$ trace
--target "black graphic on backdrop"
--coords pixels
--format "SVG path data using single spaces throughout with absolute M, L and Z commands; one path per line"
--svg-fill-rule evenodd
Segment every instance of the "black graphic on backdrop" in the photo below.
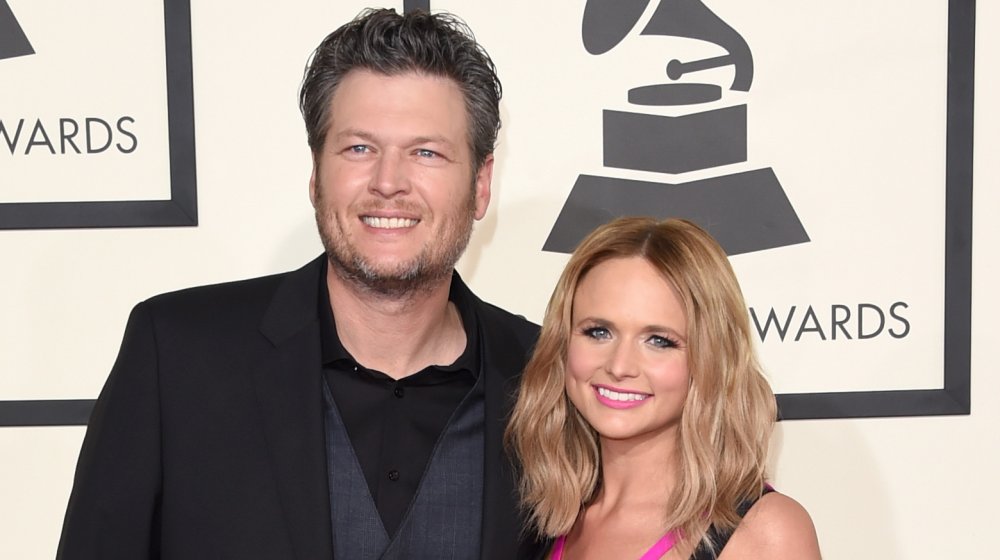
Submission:
M 677 183 L 644 181 L 580 174 L 542 250 L 570 253 L 584 236 L 601 224 L 621 215 L 646 215 L 690 218 L 710 231 L 730 255 L 810 241 L 772 168 L 766 168 Z M 603 165 L 612 168 L 677 174 L 708 169 L 747 161 L 747 105 L 740 105 L 692 112 L 676 117 L 648 113 L 607 110 L 603 112 Z M 700 71 L 733 65 L 735 74 L 729 90 L 747 92 L 753 80 L 753 58 L 745 39 L 698 0 L 661 0 L 641 34 L 690 38 L 712 43 L 724 48 L 727 54 L 694 61 L 669 60 L 665 73 L 672 82 L 634 87 L 628 91 L 628 100 L 631 105 L 654 107 L 698 105 L 722 99 L 722 88 L 715 84 L 673 81 Z M 609 51 L 625 39 L 648 7 L 649 0 L 588 0 L 582 22 L 583 45 L 590 54 L 599 55 Z
M 427 11 L 431 10 L 430 9 L 430 0 L 404 0 L 403 7 L 404 11 L 410 11 L 415 9 L 419 9 Z
M 8 4 L 7 0 L 0 0 L 0 59 L 4 59 L 34 54 L 35 52 Z
M 0 202 L 0 231 L 10 229 L 177 226 L 194 226 L 198 224 L 192 69 L 190 0 L 163 0 L 165 59 L 169 157 L 170 199 L 164 200 L 22 202 Z M 0 426 L 50 426 L 86 424 L 94 403 L 93 399 L 52 399 L 48 400 L 0 400 Z M 109 149 L 101 142 L 88 145 L 88 121 L 94 131 L 117 125 L 125 140 L 118 149 L 124 152 L 136 148 L 131 141 L 131 116 L 115 121 L 83 117 L 58 119 L 59 152 L 71 153 Z M 19 29 L 5 0 L 0 0 L 0 56 L 0 60 L 10 53 L 7 31 L 12 22 Z M 8 157 L 8 148 L 13 153 L 17 126 L 23 126 L 18 118 L 6 137 L 0 133 L 0 158 Z M 45 61 L 35 59 L 30 64 L 42 66 L 37 71 L 40 76 L 52 70 L 44 67 Z M 115 26 L 127 23 L 122 21 L 101 21 L 91 26 Z M 50 145 L 54 147 L 56 139 L 40 148 L 40 156 L 51 154 Z M 23 122 L 25 135 L 30 124 L 34 135 L 40 121 Z M 59 43 L 56 49 L 83 48 L 87 46 Z M 102 63 L 95 56 L 94 64 Z M 70 139 L 77 142 L 71 148 Z M 4 370 L 0 375 L 12 375 Z
M 169 198 L 160 200 L 112 200 L 5 202 L 0 199 L 0 230 L 19 229 L 190 226 L 198 225 L 190 12 L 190 0 L 163 0 L 165 59 L 151 59 L 150 64 L 165 63 L 167 132 L 169 167 Z M 58 107 L 45 107 L 45 112 L 52 116 L 16 115 L 0 121 L 0 158 L 11 157 L 41 158 L 98 154 L 104 152 L 133 153 L 141 143 L 136 124 L 140 116 L 123 111 L 117 114 L 59 114 Z M 0 0 L 0 59 L 9 58 L 17 45 L 31 45 L 8 35 L 8 29 L 16 29 L 19 37 L 24 35 L 6 0 Z M 48 61 L 34 58 L 31 62 L 39 76 L 59 71 L 46 66 L 59 57 L 54 51 Z M 95 21 L 91 26 L 95 33 L 111 29 L 121 22 Z M 88 44 L 72 45 L 58 44 L 55 49 L 88 49 Z M 77 180 L 85 188 L 98 188 L 85 175 Z M 90 58 L 95 66 L 112 63 L 96 55 Z M 38 168 L 42 169 L 53 162 L 38 158 Z M 38 84 L 21 84 L 24 89 Z
M 945 249 L 944 386 L 939 389 L 780 394 L 776 395 L 782 419 L 883 417 L 969 414 L 971 397 L 970 375 L 971 363 L 972 167 L 974 108 L 975 0 L 948 0 L 947 128 L 945 193 L 946 197 Z M 88 400 L 0 401 L 0 426 L 50 426 L 86 424 L 94 401 Z M 642 14 L 648 1 L 619 0 L 616 10 L 615 2 L 594 2 L 586 8 L 610 20 L 599 29 L 611 29 L 633 13 Z M 168 44 L 172 29 L 182 22 L 189 24 L 189 0 L 166 0 L 166 13 Z M 680 69 L 689 69 L 718 63 L 722 57 L 687 63 Z M 403 9 L 429 8 L 429 0 L 406 0 Z M 752 59 L 741 65 L 748 89 L 752 78 Z M 619 42 L 622 37 L 612 37 L 606 51 Z M 181 45 L 190 53 L 190 34 Z M 26 206 L 0 204 L 0 225 L 4 219 L 3 206 Z M 600 41 L 601 30 L 590 34 Z M 731 89 L 743 82 L 737 76 Z M 674 79 L 668 63 L 668 77 Z M 6 7 L 6 1 L 0 0 L 0 7 Z M 660 183 L 648 183 L 661 189 Z M 185 76 L 190 87 L 190 73 Z M 171 65 L 168 48 L 168 70 Z

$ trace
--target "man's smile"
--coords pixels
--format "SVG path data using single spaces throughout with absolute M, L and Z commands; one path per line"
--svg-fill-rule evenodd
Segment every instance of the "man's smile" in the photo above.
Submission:
M 418 224 L 420 220 L 407 218 L 368 216 L 362 216 L 361 219 L 367 226 L 379 229 L 392 229 L 411 228 Z

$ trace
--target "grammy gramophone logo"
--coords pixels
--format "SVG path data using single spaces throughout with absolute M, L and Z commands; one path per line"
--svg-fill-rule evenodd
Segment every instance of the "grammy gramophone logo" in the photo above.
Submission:
M 683 181 L 684 173 L 706 170 L 747 161 L 747 104 L 704 109 L 703 104 L 718 106 L 724 91 L 719 84 L 697 82 L 700 71 L 732 66 L 735 72 L 729 91 L 748 92 L 753 81 L 753 58 L 748 45 L 741 35 L 698 0 L 660 0 L 640 34 L 677 37 L 709 42 L 723 48 L 726 54 L 698 60 L 669 59 L 665 69 L 669 82 L 629 88 L 627 100 L 635 111 L 603 110 L 603 163 L 606 168 L 652 172 L 666 175 L 661 182 L 643 181 L 610 176 L 579 175 L 542 250 L 570 253 L 582 238 L 599 225 L 623 214 L 689 218 L 709 230 L 730 255 L 801 243 L 810 241 L 773 170 L 768 167 Z M 627 38 L 648 8 L 649 0 L 587 0 L 582 23 L 583 45 L 591 55 L 605 54 Z M 668 116 L 656 113 L 656 108 L 682 109 L 682 114 Z
M 0 0 L 0 60 L 10 58 L 34 54 L 34 51 L 8 4 L 7 0 Z

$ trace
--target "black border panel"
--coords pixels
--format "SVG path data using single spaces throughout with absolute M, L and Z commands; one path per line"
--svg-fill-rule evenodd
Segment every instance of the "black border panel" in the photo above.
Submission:
M 959 415 L 970 414 L 972 237 L 975 38 L 975 0 L 949 0 L 946 157 L 946 189 L 944 323 L 944 387 L 936 390 L 901 390 L 777 395 L 781 419 L 795 419 Z
M 430 10 L 430 0 L 404 0 L 404 5 L 403 10 L 405 12 L 416 9 L 420 9 L 428 11 Z
M 170 200 L 12 203 L 0 203 L 0 229 L 44 229 L 77 228 L 191 226 L 198 225 L 197 200 L 190 6 L 189 0 L 164 0 L 164 8 L 170 185 Z
M 95 402 L 94 400 L 36 400 L 32 401 L 0 401 L 0 427 L 25 426 L 59 426 L 86 425 Z

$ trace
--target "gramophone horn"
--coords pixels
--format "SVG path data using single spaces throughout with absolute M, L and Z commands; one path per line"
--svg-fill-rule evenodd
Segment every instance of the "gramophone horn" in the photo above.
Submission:
M 649 4 L 649 0 L 588 0 L 585 8 L 582 25 L 583 43 L 588 52 L 595 55 L 603 54 L 618 44 L 633 28 Z

